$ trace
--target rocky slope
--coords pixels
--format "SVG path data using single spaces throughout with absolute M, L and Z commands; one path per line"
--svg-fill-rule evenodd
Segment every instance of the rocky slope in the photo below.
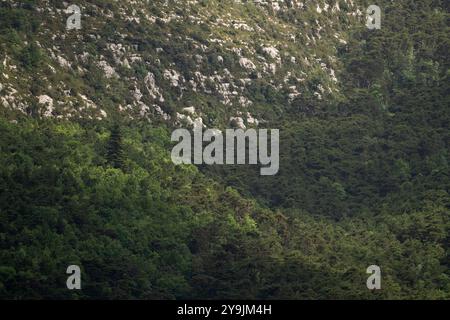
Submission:
M 370 1 L 343 0 L 287 1 L 80 1 L 0 1 L 0 298 L 17 299 L 112 299 L 448 299 L 450 295 L 450 209 L 449 150 L 450 134 L 448 0 L 378 0 L 383 16 L 381 30 L 367 30 L 364 15 Z M 255 166 L 174 166 L 170 156 L 172 126 L 192 126 L 195 122 L 211 128 L 265 126 L 280 129 L 280 170 L 276 176 L 261 177 Z M 83 291 L 66 290 L 66 268 L 70 263 L 83 268 Z M 382 267 L 382 290 L 369 291 L 366 285 L 368 265 Z M 66 29 L 70 5 L 80 6 L 81 29 Z
M 23 113 L 62 118 L 83 117 L 104 119 L 117 110 L 128 113 L 132 117 L 160 118 L 189 125 L 197 120 L 210 127 L 230 124 L 242 127 L 255 125 L 275 118 L 298 97 L 307 95 L 317 100 L 331 100 L 340 98 L 340 73 L 341 65 L 336 53 L 347 46 L 348 28 L 364 28 L 366 5 L 351 0 L 313 1 L 198 1 L 1 1 L 1 9 L 6 18 L 2 32 L 8 40 L 1 45 L 0 57 L 2 62 L 0 67 L 1 99 L 3 107 Z M 66 10 L 72 4 L 81 8 L 81 29 L 66 30 L 66 23 L 71 14 Z M 266 99 L 268 95 L 278 97 L 278 107 Z M 18 25 L 14 30 L 7 29 L 8 21 Z

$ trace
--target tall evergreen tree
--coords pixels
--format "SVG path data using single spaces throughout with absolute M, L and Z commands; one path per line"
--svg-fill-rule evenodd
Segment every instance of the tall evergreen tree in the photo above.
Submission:
M 110 138 L 108 143 L 107 152 L 107 159 L 109 164 L 115 168 L 119 168 L 119 169 L 123 168 L 124 162 L 124 156 L 122 138 L 122 134 L 121 130 L 120 125 L 116 124 L 112 126 Z

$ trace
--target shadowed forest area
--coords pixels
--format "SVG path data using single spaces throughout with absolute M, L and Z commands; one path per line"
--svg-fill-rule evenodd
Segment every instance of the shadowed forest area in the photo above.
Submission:
M 64 6 L 58 1 L 27 1 L 0 1 L 0 299 L 450 299 L 450 198 L 449 194 L 450 90 L 448 3 L 444 1 L 377 1 L 383 12 L 381 30 L 368 30 L 363 23 L 367 1 L 303 1 L 284 1 L 279 10 L 250 2 L 218 1 L 160 1 L 131 8 L 126 1 L 76 1 L 82 7 L 82 30 L 66 32 Z M 189 127 L 197 117 L 206 127 L 223 129 L 241 124 L 247 128 L 276 128 L 280 130 L 280 170 L 276 176 L 260 176 L 259 166 L 174 165 L 170 156 L 173 128 Z M 382 289 L 371 291 L 366 286 L 367 266 L 378 265 L 382 271 Z M 79 265 L 82 272 L 82 290 L 67 290 L 67 266 Z M 134 53 L 125 48 L 133 44 L 139 49 Z

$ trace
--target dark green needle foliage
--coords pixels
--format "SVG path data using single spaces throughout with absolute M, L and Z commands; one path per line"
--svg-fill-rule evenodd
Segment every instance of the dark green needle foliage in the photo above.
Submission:
M 450 299 L 450 61 L 449 2 L 437 0 L 378 0 L 382 13 L 382 29 L 368 31 L 364 24 L 365 10 L 373 1 L 358 0 L 252 1 L 148 1 L 76 0 L 81 9 L 82 30 L 66 30 L 67 2 L 32 0 L 24 1 L 0 1 L 0 299 Z M 280 172 L 274 176 L 260 177 L 258 166 L 214 166 L 174 165 L 171 159 L 171 132 L 201 117 L 207 128 L 223 128 L 239 124 L 238 115 L 247 127 L 280 129 Z M 383 289 L 371 291 L 366 288 L 367 266 L 380 265 Z M 82 290 L 67 290 L 67 266 L 80 265 Z M 280 10 L 266 4 L 279 2 Z
M 107 159 L 109 164 L 113 167 L 119 169 L 123 168 L 124 164 L 124 154 L 122 136 L 120 125 L 114 124 L 111 130 L 107 148 Z

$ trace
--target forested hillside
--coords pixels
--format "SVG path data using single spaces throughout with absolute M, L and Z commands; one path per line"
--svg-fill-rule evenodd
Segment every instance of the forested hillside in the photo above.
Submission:
M 435 0 L 377 1 L 382 10 L 382 29 L 370 31 L 365 25 L 367 1 L 336 0 L 274 1 L 76 1 L 72 2 L 27 0 L 0 2 L 0 299 L 450 299 L 450 199 L 449 192 L 450 90 L 448 2 Z M 191 128 L 195 121 L 207 128 L 276 128 L 280 130 L 280 170 L 276 176 L 260 176 L 258 166 L 174 165 L 171 159 L 171 132 L 178 127 Z M 380 265 L 382 272 L 382 290 L 369 291 L 366 286 L 367 266 Z M 78 264 L 82 270 L 82 290 L 68 291 L 66 267 Z M 81 30 L 66 30 L 67 8 L 71 3 L 81 7 Z
M 124 155 L 116 169 L 106 160 L 111 138 L 103 124 L 84 124 L 23 120 L 16 124 L 1 121 L 1 254 L 1 296 L 5 298 L 300 298 L 448 298 L 448 213 L 445 203 L 431 200 L 418 211 L 387 211 L 375 217 L 363 212 L 358 216 L 336 222 L 323 217 L 314 217 L 304 209 L 270 210 L 205 177 L 194 167 L 173 166 L 166 149 L 170 141 L 166 129 L 131 123 L 120 133 Z M 85 274 L 83 291 L 74 294 L 65 288 L 65 268 L 71 264 L 81 265 Z M 383 266 L 383 291 L 370 293 L 365 286 L 365 268 L 374 262 Z M 322 193 L 320 199 L 336 196 Z

